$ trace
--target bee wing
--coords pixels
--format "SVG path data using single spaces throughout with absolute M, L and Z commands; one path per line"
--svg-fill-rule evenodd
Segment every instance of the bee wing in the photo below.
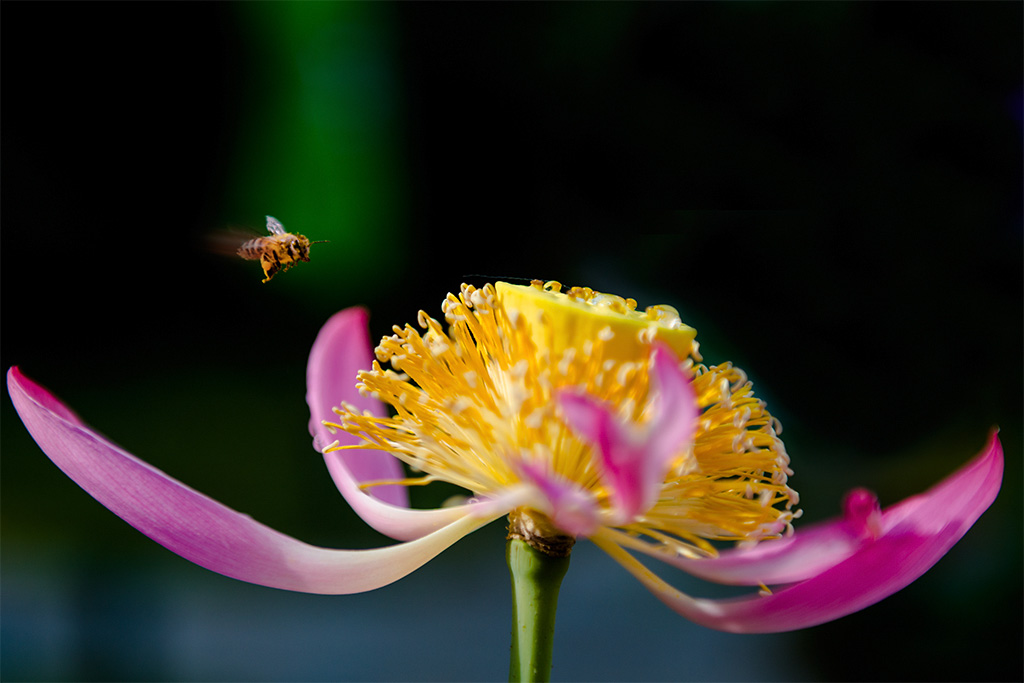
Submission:
M 247 241 L 259 237 L 258 233 L 248 229 L 231 227 L 212 231 L 203 236 L 204 246 L 207 251 L 226 256 L 236 256 L 239 248 Z
M 268 215 L 266 216 L 267 224 L 267 229 L 270 234 L 286 234 L 284 227 L 277 219 L 272 216 Z

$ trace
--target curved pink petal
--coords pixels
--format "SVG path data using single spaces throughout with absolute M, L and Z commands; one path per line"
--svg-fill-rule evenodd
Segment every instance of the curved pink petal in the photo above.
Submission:
M 977 518 L 969 515 L 976 510 L 979 517 L 995 497 L 1001 480 L 1002 448 L 994 431 L 982 452 L 964 466 L 928 491 L 884 509 L 876 520 L 870 506 L 878 506 L 873 496 L 861 488 L 850 493 L 844 502 L 845 517 L 798 529 L 792 537 L 764 541 L 750 548 L 740 548 L 724 551 L 716 558 L 701 559 L 673 558 L 669 562 L 699 577 L 721 583 L 747 585 L 792 583 L 812 577 L 848 558 L 866 543 L 893 530 L 916 511 L 910 523 L 920 530 L 931 524 L 931 533 L 958 533 L 957 540 Z M 958 517 L 967 525 L 957 531 L 949 527 Z M 977 498 L 979 490 L 992 497 Z M 986 500 L 983 507 L 978 509 L 977 504 Z
M 467 515 L 421 540 L 373 550 L 337 550 L 315 547 L 278 532 L 203 495 L 111 443 L 84 425 L 70 410 L 40 386 L 25 377 L 16 367 L 8 371 L 8 386 L 12 401 L 31 435 L 53 462 L 95 499 L 150 538 L 192 562 L 230 577 L 275 588 L 314 593 L 341 594 L 368 591 L 398 580 L 419 567 L 465 535 L 492 520 Z
M 657 456 L 652 459 L 653 476 L 656 481 L 655 490 L 660 486 L 673 459 L 694 439 L 700 410 L 691 380 L 680 368 L 678 359 L 668 347 L 660 343 L 655 345 L 653 368 L 655 385 L 660 401 L 657 416 L 651 426 L 651 438 L 648 448 Z
M 337 421 L 337 416 L 332 410 L 344 402 L 383 418 L 387 413 L 382 403 L 373 397 L 361 395 L 356 388 L 358 371 L 370 369 L 373 357 L 367 328 L 368 312 L 361 308 L 350 308 L 341 311 L 330 318 L 321 329 L 312 347 L 307 366 L 307 400 L 311 413 L 309 429 L 314 439 L 314 447 L 320 450 L 337 439 L 344 445 L 359 443 L 359 438 L 343 432 L 333 434 L 322 424 L 322 420 Z M 405 476 L 400 462 L 388 453 L 361 449 L 332 452 L 324 456 L 328 463 L 335 461 L 336 466 L 331 468 L 331 474 L 341 489 L 339 479 L 360 482 L 401 479 Z M 370 488 L 366 494 L 391 504 L 408 507 L 408 493 L 405 487 L 394 485 L 385 485 Z
M 924 493 L 913 496 L 882 510 L 879 526 L 882 534 L 890 534 L 912 528 L 921 532 L 938 534 L 957 532 L 961 537 L 994 500 L 1000 488 L 1003 471 L 1003 451 L 998 435 L 998 430 L 993 430 L 981 452 L 967 464 Z M 976 510 L 976 516 L 970 516 Z
M 607 406 L 588 395 L 566 391 L 559 394 L 558 401 L 567 423 L 579 437 L 593 445 L 600 455 L 603 475 L 622 523 L 649 509 L 654 504 L 658 491 L 672 462 L 693 438 L 699 410 L 691 383 L 678 366 L 678 360 L 667 347 L 656 345 L 652 367 L 655 390 L 658 397 L 657 415 L 643 429 L 621 420 Z
M 429 534 L 469 514 L 477 515 L 488 514 L 490 508 L 477 510 L 484 503 L 474 502 L 448 507 L 432 509 L 415 509 L 388 504 L 368 495 L 367 491 L 362 490 L 345 467 L 337 452 L 324 454 L 327 466 L 337 486 L 348 503 L 361 518 L 377 531 L 397 540 L 408 541 L 417 539 Z
M 564 391 L 558 394 L 557 400 L 565 421 L 577 436 L 596 449 L 600 458 L 602 478 L 609 488 L 613 503 L 624 522 L 643 510 L 643 481 L 641 472 L 645 453 L 639 435 L 632 433 L 628 426 L 620 423 L 609 407 L 587 394 Z
M 852 555 L 861 543 L 856 534 L 849 531 L 842 519 L 837 521 L 800 528 L 793 536 L 763 541 L 750 548 L 739 548 L 722 551 L 716 558 L 691 558 L 666 554 L 645 541 L 634 539 L 621 532 L 609 530 L 608 539 L 683 570 L 697 577 L 720 584 L 757 586 L 790 583 L 806 579 L 818 574 Z
M 322 424 L 322 420 L 337 421 L 337 416 L 332 410 L 344 401 L 378 416 L 386 415 L 385 408 L 379 400 L 360 394 L 356 388 L 358 371 L 371 368 L 372 353 L 367 326 L 368 313 L 363 308 L 348 308 L 334 315 L 324 325 L 313 344 L 307 367 L 307 400 L 311 414 L 309 429 L 318 450 L 337 440 L 343 445 L 360 444 L 360 438 L 340 431 L 333 434 Z M 400 479 L 405 476 L 400 461 L 386 452 L 363 449 L 347 449 L 324 454 L 325 463 L 338 489 L 361 518 L 378 531 L 398 540 L 413 540 L 440 529 L 467 514 L 459 507 L 425 510 L 409 509 L 407 488 L 397 485 L 383 485 L 361 490 L 358 483 L 379 480 Z
M 693 598 L 671 587 L 616 544 L 613 537 L 596 536 L 593 540 L 622 564 L 671 608 L 697 623 L 723 631 L 753 633 L 779 632 L 808 627 L 836 619 L 869 606 L 907 586 L 935 564 L 967 531 L 995 499 L 1001 484 L 1003 468 L 1002 446 L 993 432 L 983 452 L 962 468 L 926 493 L 908 499 L 882 512 L 877 538 L 861 533 L 862 541 L 853 553 L 809 578 L 765 596 L 758 595 L 728 600 L 713 600 Z M 763 555 L 746 561 L 778 572 L 776 576 L 792 576 L 792 572 L 779 570 L 783 565 L 775 555 Z M 811 557 L 813 545 L 795 546 L 804 557 Z M 736 550 L 736 558 L 746 551 Z
M 755 586 L 792 583 L 813 577 L 853 555 L 866 539 L 863 525 L 848 516 L 799 528 L 794 535 L 759 542 L 753 546 L 722 550 L 717 557 L 693 558 L 667 554 L 651 544 L 610 529 L 607 537 L 621 545 L 644 553 L 672 565 L 700 578 L 722 584 Z

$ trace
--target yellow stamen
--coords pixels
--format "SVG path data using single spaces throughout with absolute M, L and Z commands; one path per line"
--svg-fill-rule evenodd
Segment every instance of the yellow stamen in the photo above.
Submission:
M 620 418 L 642 424 L 653 416 L 648 377 L 654 341 L 670 346 L 690 371 L 701 414 L 694 444 L 678 454 L 653 507 L 620 527 L 629 539 L 660 546 L 667 552 L 699 556 L 716 552 L 709 540 L 749 541 L 780 534 L 791 522 L 798 495 L 788 486 L 789 460 L 777 435 L 778 423 L 754 395 L 744 373 L 730 364 L 712 367 L 700 366 L 694 329 L 682 324 L 673 308 L 662 306 L 636 312 L 636 302 L 578 287 L 562 294 L 560 284 L 534 282 L 529 288 L 503 283 L 478 289 L 464 284 L 458 296 L 449 294 L 442 306 L 447 328 L 421 310 L 418 320 L 420 331 L 410 325 L 395 328 L 378 346 L 372 369 L 359 373 L 359 389 L 392 406 L 395 415 L 384 418 L 359 413 L 347 406 L 336 408 L 338 423 L 325 423 L 363 438 L 360 447 L 387 450 L 424 476 L 385 482 L 410 486 L 445 480 L 483 496 L 495 495 L 523 481 L 523 462 L 589 490 L 600 508 L 610 512 L 611 496 L 602 479 L 598 455 L 562 422 L 555 398 L 560 389 L 582 390 L 613 407 Z

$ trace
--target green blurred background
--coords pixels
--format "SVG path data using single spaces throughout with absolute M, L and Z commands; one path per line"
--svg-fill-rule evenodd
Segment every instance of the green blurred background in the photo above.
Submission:
M 842 492 L 856 484 L 875 488 L 886 505 L 928 487 L 977 452 L 991 426 L 999 424 L 1008 459 L 1003 492 L 988 513 L 936 568 L 901 593 L 856 615 L 808 631 L 774 636 L 734 636 L 706 631 L 674 615 L 590 544 L 580 544 L 563 589 L 553 675 L 562 680 L 1020 680 L 1022 661 L 1021 417 L 1022 413 L 1021 3 L 346 4 L 312 3 L 2 4 L 2 366 L 18 365 L 114 440 L 197 489 L 309 543 L 366 548 L 380 543 L 339 498 L 306 434 L 305 357 L 320 325 L 340 307 L 369 305 L 374 337 L 426 310 L 437 316 L 446 292 L 496 276 L 554 279 L 677 307 L 696 328 L 707 362 L 736 361 L 783 423 L 807 522 L 835 515 Z M 406 580 L 364 596 L 302 596 L 233 582 L 177 558 L 122 523 L 67 480 L 34 446 L 5 396 L 2 405 L 2 577 L 0 675 L 4 680 L 486 680 L 506 677 L 510 606 L 500 524 L 477 533 Z M 266 213 L 315 240 L 311 261 L 263 285 L 258 265 L 205 253 L 204 236 L 234 224 L 261 230 Z M 678 577 L 680 588 L 710 595 L 701 583 Z

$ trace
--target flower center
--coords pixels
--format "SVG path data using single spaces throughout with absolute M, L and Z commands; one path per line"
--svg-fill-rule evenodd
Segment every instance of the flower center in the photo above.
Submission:
M 586 493 L 602 511 L 611 508 L 611 498 L 593 447 L 576 436 L 560 415 L 556 395 L 563 390 L 582 391 L 613 408 L 620 420 L 642 424 L 651 419 L 655 397 L 650 396 L 649 366 L 654 341 L 669 346 L 690 369 L 701 414 L 695 443 L 677 455 L 653 507 L 620 528 L 631 538 L 689 554 L 715 553 L 706 539 L 747 540 L 780 534 L 789 524 L 797 495 L 786 484 L 789 458 L 776 435 L 777 423 L 754 396 L 743 372 L 729 365 L 708 368 L 700 364 L 694 329 L 683 324 L 672 307 L 655 306 L 638 313 L 635 301 L 578 287 L 562 292 L 560 283 L 536 281 L 527 287 L 502 283 L 477 288 L 463 284 L 459 296 L 449 294 L 442 306 L 448 330 L 421 310 L 417 319 L 422 333 L 411 325 L 398 327 L 377 346 L 372 369 L 359 373 L 359 388 L 393 407 L 393 417 L 366 416 L 347 405 L 335 409 L 341 420 L 327 425 L 363 437 L 361 447 L 389 451 L 417 475 L 391 483 L 418 485 L 443 480 L 490 498 L 532 481 L 525 473 L 540 471 Z

